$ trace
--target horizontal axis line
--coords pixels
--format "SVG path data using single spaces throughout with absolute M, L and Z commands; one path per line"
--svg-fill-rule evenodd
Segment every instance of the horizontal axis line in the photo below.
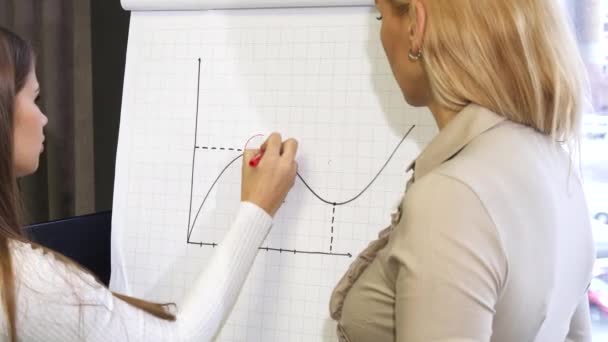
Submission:
M 288 254 L 300 254 L 317 255 L 338 256 L 351 258 L 353 254 L 349 253 L 318 252 L 316 251 L 306 251 L 291 249 L 274 248 L 266 247 L 261 247 L 258 249 L 268 252 L 276 252 Z M 200 247 L 206 246 L 215 248 L 220 245 L 216 243 L 193 242 L 189 241 L 187 243 L 191 245 L 196 245 Z

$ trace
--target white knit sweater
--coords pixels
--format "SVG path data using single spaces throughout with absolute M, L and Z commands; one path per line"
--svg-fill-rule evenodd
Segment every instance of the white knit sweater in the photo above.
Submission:
M 236 300 L 260 246 L 270 230 L 272 219 L 265 211 L 250 203 L 242 203 L 232 226 L 209 263 L 201 273 L 178 312 L 176 322 L 158 319 L 114 297 L 108 289 L 99 284 L 89 275 L 71 268 L 39 249 L 35 249 L 29 244 L 14 242 L 10 244 L 16 278 L 17 313 L 17 326 L 19 341 L 164 341 L 211 341 L 220 329 Z M 0 316 L 3 327 L 2 340 L 6 340 L 6 316 L 2 309 Z

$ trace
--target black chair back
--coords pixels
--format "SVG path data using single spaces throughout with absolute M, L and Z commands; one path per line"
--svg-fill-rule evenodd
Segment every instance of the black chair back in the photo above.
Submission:
M 110 211 L 35 224 L 25 227 L 25 234 L 34 242 L 67 256 L 92 272 L 105 285 L 109 284 L 111 269 L 110 244 L 111 233 L 111 211 Z

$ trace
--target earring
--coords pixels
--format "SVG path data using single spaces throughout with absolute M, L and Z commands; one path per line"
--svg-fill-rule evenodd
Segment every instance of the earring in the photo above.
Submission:
M 422 49 L 421 49 L 416 53 L 412 53 L 414 52 L 410 49 L 408 56 L 411 61 L 417 61 L 421 59 L 422 57 Z

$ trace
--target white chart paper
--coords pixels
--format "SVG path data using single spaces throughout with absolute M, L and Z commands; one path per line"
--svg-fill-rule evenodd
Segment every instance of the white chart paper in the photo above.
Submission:
M 328 314 L 329 294 L 356 254 L 390 222 L 390 213 L 403 192 L 407 180 L 406 167 L 437 130 L 428 111 L 409 107 L 404 101 L 388 65 L 380 41 L 376 10 L 370 7 L 339 7 L 179 12 L 132 12 L 117 163 L 113 218 L 113 289 L 150 300 L 179 303 L 229 227 L 240 199 L 240 155 L 249 136 L 277 131 L 300 140 L 299 171 L 308 187 L 298 178 L 259 254 L 230 319 L 219 336 L 218 341 L 335 341 L 335 326 Z M 408 138 L 402 139 L 413 128 Z

